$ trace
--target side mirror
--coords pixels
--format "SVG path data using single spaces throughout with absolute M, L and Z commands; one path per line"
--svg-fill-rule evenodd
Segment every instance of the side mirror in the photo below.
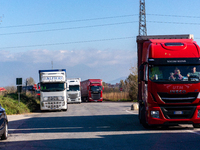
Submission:
M 141 66 L 140 64 L 139 70 L 144 70 L 144 64 L 142 64 Z
M 104 90 L 104 86 L 102 86 L 102 90 Z
M 144 64 L 142 64 L 141 66 L 140 64 L 139 71 L 139 80 L 144 81 Z
M 87 90 L 89 90 L 89 86 L 87 86 Z
M 144 72 L 145 71 L 141 70 L 139 72 L 139 80 L 144 81 Z
M 63 87 L 67 90 L 69 90 L 69 88 L 68 84 L 64 84 L 65 87 Z
M 64 84 L 64 89 L 66 89 L 66 84 Z

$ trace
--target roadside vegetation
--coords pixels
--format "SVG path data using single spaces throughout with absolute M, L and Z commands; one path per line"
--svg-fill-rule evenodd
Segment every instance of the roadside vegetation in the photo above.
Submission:
M 103 93 L 103 97 L 104 101 L 132 101 L 136 102 L 137 101 L 138 85 L 138 79 L 137 68 L 132 66 L 130 70 L 131 72 L 128 77 L 124 80 L 121 80 L 119 84 L 119 86 L 111 86 L 103 82 L 104 89 Z
M 33 112 L 39 109 L 39 100 L 35 95 L 30 93 L 26 93 L 20 94 L 20 103 L 18 100 L 18 94 L 16 93 L 1 93 L 0 96 L 0 102 L 1 106 L 5 109 L 7 114 L 9 115 L 14 114 L 20 114 Z

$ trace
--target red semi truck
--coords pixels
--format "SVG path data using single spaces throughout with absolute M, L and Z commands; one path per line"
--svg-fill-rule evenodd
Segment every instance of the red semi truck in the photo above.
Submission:
M 82 81 L 81 84 L 81 97 L 82 101 L 97 101 L 102 102 L 103 100 L 103 91 L 104 87 L 102 85 L 102 80 L 100 79 L 87 79 L 89 80 Z
M 187 35 L 171 35 L 149 36 L 137 36 L 138 54 L 138 90 L 139 112 L 139 119 L 141 124 L 146 128 L 152 125 L 169 125 L 188 124 L 192 124 L 194 128 L 200 128 L 200 49 L 196 42 L 193 39 L 193 35 L 189 34 Z

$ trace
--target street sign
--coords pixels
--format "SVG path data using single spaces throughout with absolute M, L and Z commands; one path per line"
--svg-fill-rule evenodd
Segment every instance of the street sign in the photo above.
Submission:
M 19 85 L 17 87 L 18 97 L 18 101 L 20 104 L 20 94 L 22 91 L 22 78 L 16 78 L 16 85 Z
M 17 92 L 20 93 L 22 92 L 22 86 L 17 86 Z
M 16 78 L 16 85 L 21 85 L 22 83 L 22 78 Z
M 123 91 L 123 88 L 120 88 L 120 91 Z

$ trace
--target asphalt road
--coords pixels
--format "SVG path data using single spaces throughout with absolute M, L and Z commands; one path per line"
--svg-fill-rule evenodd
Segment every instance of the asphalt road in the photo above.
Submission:
M 131 110 L 131 103 L 127 102 L 118 102 L 114 103 L 106 102 L 100 103 L 68 104 L 69 108 L 67 112 L 58 111 L 56 112 L 45 112 L 21 115 L 8 115 L 9 123 L 9 138 L 4 141 L 0 141 L 0 149 L 4 150 L 47 150 L 51 149 L 60 150 L 123 150 L 136 149 L 141 150 L 151 149 L 181 150 L 187 149 L 196 150 L 200 150 L 200 129 L 193 129 L 192 125 L 176 126 L 165 129 L 167 128 L 157 128 L 149 130 L 143 128 L 138 121 L 137 110 Z

